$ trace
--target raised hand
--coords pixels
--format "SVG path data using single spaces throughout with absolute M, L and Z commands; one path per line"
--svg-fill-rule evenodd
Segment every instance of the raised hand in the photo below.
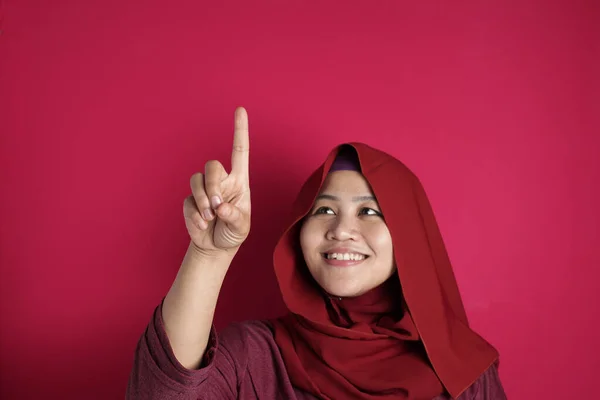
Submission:
M 249 181 L 249 137 L 247 112 L 244 108 L 240 107 L 235 110 L 235 118 L 231 170 L 228 174 L 222 164 L 216 160 L 207 161 L 204 174 L 199 172 L 192 175 L 190 182 L 192 195 L 187 197 L 184 202 L 184 217 L 186 226 L 194 248 L 202 254 L 210 255 L 237 250 L 249 234 L 251 207 Z

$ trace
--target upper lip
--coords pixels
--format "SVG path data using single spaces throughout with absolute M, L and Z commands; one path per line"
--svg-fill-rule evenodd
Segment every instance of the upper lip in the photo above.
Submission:
M 367 256 L 367 254 L 363 253 L 363 252 L 346 247 L 337 247 L 325 251 L 324 254 L 339 253 L 353 253 L 362 255 Z

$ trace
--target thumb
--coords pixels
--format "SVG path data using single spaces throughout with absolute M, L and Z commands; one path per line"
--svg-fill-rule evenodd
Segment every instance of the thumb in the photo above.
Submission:
M 241 235 L 246 235 L 248 230 L 247 224 L 246 217 L 242 211 L 237 207 L 229 203 L 222 203 L 216 210 L 217 217 L 221 219 L 230 228 L 233 233 Z

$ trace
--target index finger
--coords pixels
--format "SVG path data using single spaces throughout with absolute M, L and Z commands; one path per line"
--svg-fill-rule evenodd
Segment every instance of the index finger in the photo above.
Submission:
M 242 107 L 238 107 L 235 111 L 234 121 L 234 135 L 232 157 L 232 173 L 242 176 L 248 177 L 249 173 L 249 142 L 248 119 L 246 110 Z

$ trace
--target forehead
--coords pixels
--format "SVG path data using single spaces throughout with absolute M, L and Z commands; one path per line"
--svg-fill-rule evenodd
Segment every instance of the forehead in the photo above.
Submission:
M 341 194 L 364 195 L 373 195 L 370 187 L 367 181 L 362 174 L 356 171 L 342 170 L 344 171 L 337 171 L 329 173 L 322 186 L 320 194 Z

